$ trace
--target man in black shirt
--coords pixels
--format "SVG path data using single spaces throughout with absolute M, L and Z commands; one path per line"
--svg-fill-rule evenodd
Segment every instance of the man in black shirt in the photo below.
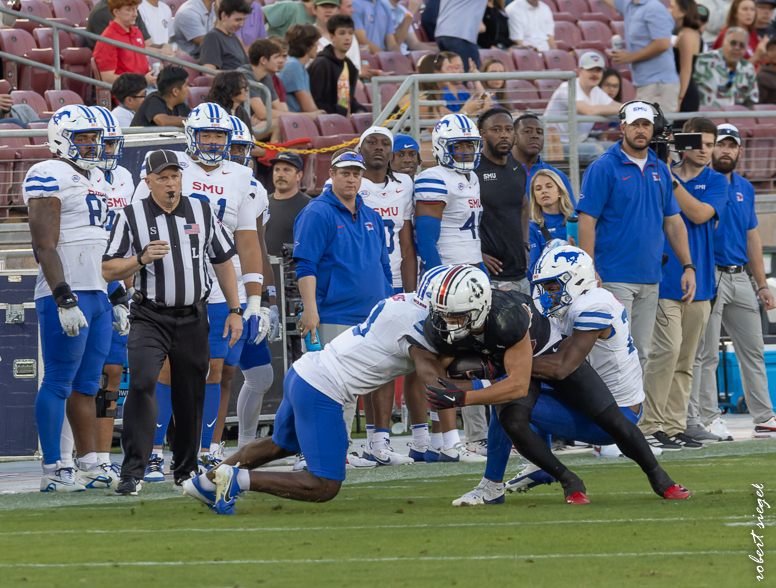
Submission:
M 529 208 L 525 190 L 526 182 L 526 172 L 522 165 L 513 158 L 511 152 L 514 142 L 514 129 L 511 115 L 508 110 L 498 107 L 486 111 L 478 118 L 477 126 L 483 141 L 482 158 L 476 170 L 480 184 L 480 193 L 483 210 L 480 232 L 483 261 L 491 276 L 495 288 L 530 293 L 530 285 L 526 277 L 527 264 L 525 242 L 528 234 Z
M 297 216 L 311 199 L 299 189 L 303 170 L 303 164 L 300 156 L 291 152 L 281 152 L 273 159 L 269 161 L 272 166 L 272 176 L 275 192 L 269 196 L 269 211 L 272 222 L 268 223 L 265 237 L 267 245 L 267 250 L 270 255 L 281 256 L 283 244 L 293 243 L 293 229 L 295 220 Z
M 235 34 L 241 29 L 246 18 L 252 11 L 251 5 L 243 0 L 221 0 L 218 5 L 218 19 L 215 27 L 204 36 L 200 44 L 200 52 L 199 63 L 205 67 L 226 71 L 234 70 L 249 62 L 240 38 Z
M 158 91 L 147 96 L 138 109 L 130 125 L 135 127 L 158 126 L 176 126 L 183 127 L 183 123 L 191 110 L 185 103 L 189 93 L 187 81 L 188 75 L 185 69 L 175 66 L 169 66 L 162 68 L 157 79 Z

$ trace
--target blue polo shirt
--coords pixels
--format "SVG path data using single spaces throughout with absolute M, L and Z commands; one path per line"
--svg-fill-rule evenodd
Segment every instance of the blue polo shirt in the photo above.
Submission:
M 660 283 L 662 276 L 662 256 L 665 237 L 663 229 L 664 217 L 681 213 L 672 189 L 672 177 L 666 164 L 658 160 L 654 151 L 648 149 L 647 162 L 643 171 L 622 152 L 622 141 L 618 141 L 588 167 L 583 176 L 581 191 L 576 209 L 597 219 L 595 235 L 595 265 L 602 281 L 638 284 Z
M 614 8 L 624 16 L 625 40 L 627 52 L 635 52 L 645 48 L 653 41 L 660 39 L 670 39 L 674 28 L 676 24 L 668 9 L 660 0 L 642 0 L 636 4 L 631 0 L 614 0 Z M 650 59 L 630 64 L 633 85 L 637 87 L 660 82 L 665 83 L 679 83 L 673 50 L 670 48 L 664 52 Z
M 727 205 L 724 212 L 720 216 L 720 221 L 714 233 L 715 264 L 728 266 L 733 265 L 742 266 L 748 262 L 747 232 L 757 227 L 758 222 L 755 210 L 755 196 L 752 184 L 733 171 L 732 180 L 727 187 Z
M 716 214 L 704 224 L 695 224 L 686 217 L 684 213 L 680 213 L 687 228 L 691 259 L 696 268 L 696 291 L 694 300 L 709 300 L 714 297 L 716 289 L 713 234 L 714 226 L 725 210 L 727 198 L 727 180 L 725 176 L 707 167 L 697 177 L 685 182 L 677 177 L 681 184 L 692 196 L 714 208 Z M 666 239 L 663 252 L 669 255 L 669 261 L 662 267 L 663 276 L 660 286 L 659 297 L 674 300 L 681 300 L 683 293 L 681 287 L 681 279 L 684 271 L 680 262 Z
M 395 33 L 395 28 L 393 22 L 393 8 L 388 0 L 353 0 L 353 4 L 354 12 L 352 17 L 354 21 L 356 30 L 364 30 L 366 35 L 367 39 L 385 51 L 385 35 Z
M 294 224 L 294 258 L 297 262 L 297 274 L 299 278 L 309 275 L 317 275 L 316 298 L 321 323 L 348 325 L 356 325 L 366 320 L 372 308 L 380 301 L 394 294 L 390 281 L 391 272 L 381 216 L 365 204 L 360 196 L 356 196 L 356 214 L 351 214 L 327 185 L 322 194 L 311 201 L 298 215 Z
M 548 169 L 558 174 L 567 190 L 573 204 L 576 205 L 576 199 L 569 179 L 565 173 L 543 161 L 540 156 L 528 172 L 527 166 L 523 163 L 523 167 L 526 169 L 527 175 L 526 193 L 530 202 L 530 184 L 533 177 L 537 171 L 544 169 Z

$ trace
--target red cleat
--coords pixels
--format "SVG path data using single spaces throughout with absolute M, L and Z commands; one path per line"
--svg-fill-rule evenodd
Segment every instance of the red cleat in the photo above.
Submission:
M 678 484 L 673 485 L 673 486 L 666 490 L 663 496 L 665 499 L 670 500 L 689 499 L 691 495 L 690 491 Z
M 566 498 L 566 502 L 569 504 L 581 505 L 584 504 L 590 504 L 590 501 L 584 492 L 576 492 Z

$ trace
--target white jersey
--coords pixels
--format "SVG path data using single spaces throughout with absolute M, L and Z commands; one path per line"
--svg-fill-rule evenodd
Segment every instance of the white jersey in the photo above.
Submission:
M 573 330 L 597 330 L 612 327 L 613 331 L 608 339 L 597 339 L 587 359 L 608 387 L 620 407 L 634 406 L 642 402 L 645 397 L 643 389 L 642 372 L 637 352 L 630 334 L 629 323 L 624 306 L 612 293 L 602 288 L 594 288 L 574 300 L 562 320 L 563 335 L 571 336 Z
M 53 159 L 34 164 L 28 171 L 23 182 L 22 191 L 25 204 L 35 198 L 58 198 L 61 203 L 57 251 L 61 260 L 65 280 L 73 291 L 107 291 L 107 285 L 102 276 L 102 257 L 107 246 L 108 234 L 105 228 L 108 221 L 108 205 L 105 177 L 100 169 L 89 170 L 88 178 L 62 159 Z M 34 297 L 36 299 L 51 295 L 51 290 L 40 267 L 37 279 Z
M 383 221 L 392 274 L 392 281 L 394 288 L 402 288 L 401 264 L 402 260 L 401 249 L 399 243 L 399 234 L 405 223 L 412 220 L 413 208 L 413 179 L 406 174 L 394 173 L 397 181 L 386 178 L 386 185 L 379 185 L 366 178 L 362 178 L 360 189 L 358 193 L 363 199 L 365 204 L 380 214 Z
M 175 152 L 182 169 L 182 195 L 208 201 L 232 240 L 235 232 L 244 230 L 257 231 L 256 219 L 268 209 L 268 199 L 266 191 L 253 177 L 251 169 L 230 161 L 224 161 L 209 173 L 187 154 L 182 152 Z M 209 265 L 209 270 L 212 280 L 212 288 L 208 300 L 209 304 L 226 302 L 213 268 Z M 232 260 L 237 278 L 240 302 L 244 304 L 247 300 L 245 288 L 243 284 L 239 255 L 235 255 Z M 147 197 L 150 191 L 145 181 L 141 181 L 134 194 L 133 201 Z M 140 172 L 141 179 L 147 175 L 144 165 Z M 264 223 L 269 215 L 265 214 Z
M 130 172 L 124 167 L 118 166 L 115 170 L 104 172 L 106 182 L 108 206 L 109 207 L 108 218 L 105 228 L 110 234 L 116 214 L 131 202 L 135 189 L 133 177 Z
M 292 366 L 302 379 L 322 393 L 339 403 L 354 400 L 356 396 L 370 393 L 386 383 L 416 370 L 409 352 L 411 345 L 421 346 L 432 352 L 436 352 L 423 336 L 423 323 L 429 311 L 414 300 L 414 293 L 397 295 L 381 302 L 373 308 L 366 321 L 341 334 L 328 344 L 322 351 L 307 353 Z
M 435 203 L 444 202 L 445 206 L 442 216 L 440 236 L 436 246 L 443 264 L 479 264 L 482 260 L 480 236 L 479 229 L 483 212 L 480 197 L 480 187 L 477 175 L 472 171 L 467 174 L 457 172 L 449 168 L 439 165 L 423 171 L 415 177 L 415 202 Z

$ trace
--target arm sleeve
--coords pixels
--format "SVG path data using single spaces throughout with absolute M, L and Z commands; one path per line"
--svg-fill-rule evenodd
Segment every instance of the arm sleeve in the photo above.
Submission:
M 205 35 L 208 31 L 203 26 L 196 14 L 189 10 L 176 13 L 174 20 L 175 33 L 180 34 L 184 37 L 186 41 L 190 41 L 195 38 Z
M 293 233 L 294 237 L 294 258 L 298 263 L 301 258 L 315 263 L 319 263 L 329 244 L 327 225 L 327 220 L 319 214 L 312 208 L 308 206 L 301 211 L 295 220 Z
M 287 24 L 288 14 L 287 6 L 283 3 L 266 5 L 263 9 L 263 14 L 269 28 L 281 28 Z
M 317 264 L 311 261 L 304 259 L 298 259 L 296 267 L 296 275 L 298 280 L 304 277 L 311 276 L 317 276 Z
M 580 196 L 576 208 L 578 212 L 583 212 L 595 218 L 599 218 L 610 197 L 611 187 L 614 180 L 614 172 L 607 169 L 606 162 L 600 158 L 588 167 L 583 176 Z
M 57 198 L 62 201 L 65 197 L 64 191 L 67 187 L 57 178 L 50 167 L 43 165 L 35 165 L 29 171 L 23 182 L 22 189 L 22 194 L 25 205 L 30 199 L 37 198 Z
M 279 76 L 286 89 L 287 93 L 291 93 L 299 91 L 306 91 L 307 87 L 304 83 L 304 72 L 303 68 L 299 62 L 289 60 L 286 67 L 280 72 Z
M 617 12 L 624 15 L 625 5 L 627 0 L 614 0 L 614 7 Z
M 355 5 L 354 8 L 355 9 L 352 15 L 354 22 L 354 30 L 365 30 L 365 13 L 362 7 L 354 2 Z
M 758 225 L 758 220 L 755 209 L 754 200 L 754 190 L 753 186 L 749 183 L 747 183 L 747 187 L 750 192 L 752 197 L 751 199 L 752 205 L 751 207 L 750 218 L 747 231 L 756 228 Z
M 210 64 L 214 65 L 217 69 L 221 69 L 223 61 L 221 48 L 215 35 L 218 33 L 208 33 L 202 40 L 200 47 L 199 65 Z
M 519 15 L 517 10 L 513 10 L 512 12 L 507 11 L 508 16 L 509 38 L 513 41 L 523 41 L 525 36 L 522 23 L 522 20 Z
M 418 247 L 418 253 L 420 254 L 425 270 L 441 265 L 443 264 L 436 245 L 441 232 L 441 220 L 430 216 L 421 216 L 416 218 L 416 228 Z
M 112 259 L 127 258 L 137 253 L 134 249 L 130 225 L 127 220 L 126 211 L 122 210 L 115 216 L 113 227 L 111 231 L 107 247 L 102 259 L 104 261 L 108 261 Z

